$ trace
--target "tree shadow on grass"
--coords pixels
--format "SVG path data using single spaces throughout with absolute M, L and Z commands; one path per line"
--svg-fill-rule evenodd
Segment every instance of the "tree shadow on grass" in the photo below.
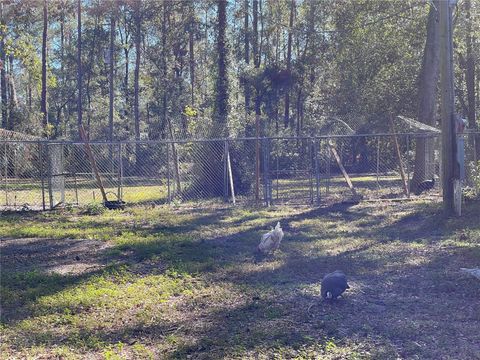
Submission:
M 429 262 L 423 265 L 399 264 L 395 271 L 378 271 L 367 276 L 355 276 L 362 267 L 380 268 L 366 256 L 359 256 L 367 247 L 363 247 L 332 259 L 328 255 L 312 259 L 294 254 L 282 266 L 239 279 L 230 277 L 223 280 L 243 289 L 243 293 L 235 303 L 228 302 L 220 306 L 212 306 L 208 298 L 200 297 L 177 304 L 177 310 L 185 314 L 183 318 L 149 324 L 128 324 L 120 329 L 106 329 L 66 333 L 61 335 L 27 332 L 28 344 L 48 346 L 65 345 L 75 348 L 79 346 L 81 351 L 91 348 L 95 350 L 98 344 L 132 343 L 155 344 L 175 341 L 174 351 L 168 354 L 162 353 L 163 358 L 181 359 L 191 355 L 197 358 L 222 358 L 251 353 L 270 351 L 276 348 L 295 351 L 305 346 L 315 346 L 321 355 L 332 338 L 339 345 L 354 341 L 369 344 L 367 350 L 378 354 L 380 358 L 420 356 L 424 358 L 440 358 L 456 354 L 461 358 L 475 357 L 475 329 L 480 318 L 473 316 L 480 289 L 474 289 L 473 279 L 458 277 L 449 252 L 434 254 Z M 349 272 L 353 278 L 353 289 L 342 299 L 333 303 L 323 302 L 315 292 L 305 292 L 304 286 L 319 283 L 318 273 L 324 271 L 334 262 L 336 267 L 342 257 L 345 264 L 352 263 Z M 459 352 L 455 344 L 459 338 L 468 339 L 471 343 Z M 436 345 L 432 334 L 443 342 Z M 420 342 L 426 346 L 420 348 L 415 344 Z M 288 282 L 277 281 L 287 276 Z M 398 258 L 400 251 L 392 256 Z
M 254 291 L 259 279 L 263 279 L 264 285 L 269 284 L 275 295 L 260 301 L 253 299 L 232 309 L 224 309 L 211 313 L 206 321 L 209 326 L 199 335 L 196 344 L 181 347 L 171 354 L 170 358 L 181 358 L 187 355 L 215 354 L 215 358 L 231 357 L 236 347 L 245 351 L 278 347 L 297 348 L 317 342 L 323 350 L 328 339 L 334 338 L 341 343 L 351 341 L 370 343 L 370 352 L 379 351 L 380 358 L 417 357 L 434 359 L 458 355 L 460 359 L 478 355 L 476 345 L 480 339 L 480 334 L 475 330 L 480 320 L 479 313 L 475 314 L 476 302 L 480 293 L 473 280 L 459 275 L 452 263 L 451 256 L 448 252 L 432 255 L 431 261 L 424 265 L 401 264 L 393 271 L 378 271 L 355 281 L 351 292 L 346 294 L 345 298 L 334 303 L 322 302 L 318 296 L 309 296 L 298 292 L 304 285 L 321 281 L 316 275 L 328 266 L 327 257 L 289 261 L 279 268 L 258 273 L 253 277 L 241 279 L 241 286 L 250 285 L 247 291 Z M 379 264 L 357 256 L 351 252 L 345 256 L 345 262 L 355 262 L 348 271 L 354 278 L 358 269 L 365 267 L 379 268 Z M 460 337 L 470 343 L 459 351 L 455 344 Z M 287 275 L 291 275 L 293 283 L 277 281 Z M 296 261 L 304 265 L 298 268 Z M 229 279 L 237 284 L 238 279 Z M 436 339 L 441 339 L 441 344 L 436 343 Z
M 31 306 L 41 297 L 51 295 L 76 286 L 87 281 L 93 276 L 100 275 L 112 270 L 114 266 L 105 269 L 88 271 L 77 275 L 61 275 L 57 273 L 47 273 L 34 268 L 28 271 L 8 273 L 2 270 L 1 281 L 1 286 L 2 292 L 1 301 L 2 305 L 1 322 L 5 324 L 10 324 L 15 323 L 32 316 L 32 311 Z
M 472 231 L 480 231 L 480 221 L 472 221 L 480 212 L 480 203 L 471 203 L 463 208 L 463 217 L 456 217 L 446 216 L 439 204 L 435 204 L 423 205 L 422 208 L 402 217 L 388 225 L 378 229 L 377 233 L 386 240 L 399 240 L 403 242 L 409 242 L 426 241 L 430 243 L 438 241 L 440 239 L 445 238 L 457 233 Z M 466 238 L 462 240 L 469 240 L 473 241 L 476 239 L 470 239 Z
M 40 297 L 53 294 L 68 288 L 73 287 L 93 276 L 102 274 L 105 266 L 113 261 L 141 262 L 147 258 L 161 256 L 161 262 L 168 262 L 171 267 L 179 271 L 196 272 L 211 272 L 221 267 L 241 261 L 249 261 L 257 244 L 260 231 L 265 231 L 261 225 L 229 236 L 220 236 L 216 238 L 193 239 L 189 237 L 170 241 L 161 240 L 150 243 L 131 243 L 108 248 L 102 246 L 104 242 L 73 239 L 52 240 L 46 239 L 20 239 L 2 240 L 2 294 L 2 322 L 18 321 L 29 316 L 31 304 Z M 215 225 L 222 219 L 216 214 L 209 214 L 199 209 L 194 211 L 197 216 L 191 223 L 167 227 L 158 226 L 145 232 L 149 234 L 161 233 L 168 235 L 188 232 L 202 225 Z M 113 250 L 117 250 L 121 253 L 131 250 L 126 259 Z M 56 268 L 67 268 L 66 273 L 54 273 Z M 318 211 L 312 211 L 309 216 L 319 216 Z M 20 216 L 14 213 L 12 222 Z M 115 268 L 120 264 L 113 264 L 110 268 Z M 98 251 L 90 251 L 98 246 Z M 333 207 L 336 211 L 341 208 Z M 31 214 L 32 219 L 37 215 Z M 321 212 L 328 213 L 328 209 Z M 67 274 L 72 269 L 73 273 Z
M 474 335 L 462 333 L 457 324 L 475 311 L 475 302 L 479 295 L 470 279 L 456 277 L 454 270 L 459 264 L 460 253 L 449 251 L 428 254 L 429 260 L 419 264 L 408 263 L 404 249 L 391 249 L 389 256 L 374 256 L 369 252 L 374 244 L 368 242 L 334 255 L 323 254 L 306 256 L 297 245 L 311 241 L 330 241 L 331 234 L 319 234 L 313 239 L 298 232 L 294 222 L 309 219 L 337 220 L 377 224 L 379 218 L 368 214 L 368 210 L 352 208 L 350 204 L 336 204 L 328 207 L 315 209 L 280 220 L 287 234 L 278 266 L 267 266 L 270 259 L 255 265 L 253 254 L 261 233 L 266 230 L 262 224 L 228 235 L 206 236 L 194 240 L 188 236 L 167 240 L 163 237 L 148 248 L 141 244 L 129 244 L 132 251 L 132 259 L 144 259 L 141 255 L 159 256 L 174 269 L 205 276 L 206 280 L 224 282 L 243 289 L 244 293 L 237 303 L 213 306 L 205 299 L 200 298 L 177 305 L 186 314 L 185 318 L 151 324 L 127 324 L 120 329 L 73 332 L 60 335 L 25 332 L 25 337 L 31 338 L 33 345 L 61 345 L 94 347 L 101 343 L 108 343 L 140 341 L 153 344 L 166 341 L 167 336 L 195 339 L 184 344 L 178 342 L 169 358 L 183 358 L 187 355 L 208 358 L 221 358 L 274 347 L 298 348 L 318 344 L 323 352 L 327 341 L 333 337 L 341 341 L 372 341 L 372 348 L 381 345 L 387 353 L 384 357 L 411 357 L 418 353 L 424 358 L 440 358 L 446 353 L 452 355 L 452 350 L 443 345 L 437 350 L 430 335 L 435 334 L 447 344 L 454 338 L 464 338 L 474 341 Z M 331 305 L 321 302 L 318 297 L 318 285 L 324 273 L 344 268 L 352 280 L 352 290 L 343 300 Z M 81 276 L 50 278 L 32 276 L 25 286 L 31 290 L 37 282 L 43 284 L 39 293 L 33 290 L 32 301 L 41 296 L 72 287 L 98 273 L 92 272 Z M 225 226 L 217 216 L 199 213 L 190 224 L 145 230 L 150 234 L 157 232 L 169 234 L 188 232 L 200 225 Z M 396 226 L 371 228 L 367 225 L 347 236 L 370 236 L 372 240 L 395 239 Z M 411 228 L 424 218 L 416 215 L 408 215 L 400 218 L 397 225 Z M 230 265 L 239 265 L 243 262 L 255 266 L 254 271 L 245 272 L 241 269 L 229 271 Z M 415 344 L 420 339 L 430 350 L 418 349 Z M 474 354 L 472 345 L 464 349 L 462 354 L 470 355 Z M 28 317 L 28 302 L 19 307 L 26 312 L 22 315 Z M 423 224 L 423 230 L 436 227 L 437 223 Z M 480 319 L 470 316 L 469 329 Z M 462 221 L 453 225 L 454 229 L 462 226 Z M 9 284 L 15 292 L 15 280 Z M 407 243 L 411 234 L 402 239 Z
M 217 214 L 209 214 L 198 217 L 190 223 L 170 226 L 157 226 L 148 230 L 145 234 L 152 235 L 162 233 L 162 240 L 144 243 L 132 241 L 132 242 L 121 246 L 122 250 L 128 248 L 142 258 L 154 256 L 159 256 L 178 270 L 196 272 L 212 271 L 228 265 L 246 261 L 258 261 L 263 258 L 257 256 L 256 250 L 260 237 L 267 229 L 264 225 L 249 226 L 247 230 L 222 235 L 221 227 L 231 227 L 230 224 L 221 223 L 222 219 L 227 217 L 228 213 L 221 216 Z M 347 210 L 353 204 L 337 204 L 327 207 L 315 209 L 292 216 L 280 219 L 283 228 L 287 235 L 283 242 L 297 241 L 312 241 L 307 237 L 298 233 L 293 233 L 292 223 L 296 221 L 324 217 L 334 220 L 339 213 L 345 218 L 356 219 L 367 215 L 362 212 L 352 213 Z M 212 233 L 220 233 L 220 236 L 201 236 L 197 237 L 189 236 L 178 238 L 177 234 L 199 229 L 204 225 L 221 230 Z M 173 241 L 168 241 L 168 236 L 172 236 Z

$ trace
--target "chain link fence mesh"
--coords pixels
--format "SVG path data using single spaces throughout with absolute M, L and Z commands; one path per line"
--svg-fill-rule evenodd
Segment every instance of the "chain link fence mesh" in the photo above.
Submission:
M 438 134 L 386 134 L 382 135 L 356 135 L 309 138 L 257 138 L 201 140 L 91 143 L 90 147 L 108 200 L 123 200 L 129 204 L 200 203 L 205 200 L 263 205 L 277 204 L 308 205 L 362 198 L 367 200 L 398 199 L 413 197 L 438 197 L 441 193 L 441 173 L 440 138 Z M 46 209 L 69 205 L 81 206 L 94 202 L 103 202 L 103 197 L 84 143 L 24 140 L 0 142 L 0 209 Z M 480 191 L 479 134 L 468 133 L 463 136 L 465 147 L 465 191 L 477 196 Z

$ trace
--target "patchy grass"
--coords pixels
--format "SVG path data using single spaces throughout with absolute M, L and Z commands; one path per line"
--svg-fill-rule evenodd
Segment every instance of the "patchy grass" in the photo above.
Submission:
M 279 208 L 223 208 L 210 204 L 204 207 L 140 206 L 88 216 L 79 210 L 40 213 L 6 214 L 0 218 L 1 290 L 0 356 L 4 358 L 81 358 L 108 359 L 201 358 L 392 359 L 401 358 L 438 359 L 442 358 L 477 359 L 480 353 L 480 311 L 478 305 L 480 287 L 477 280 L 459 272 L 459 268 L 480 265 L 480 203 L 468 204 L 464 217 L 448 219 L 442 216 L 439 204 L 416 202 L 390 203 L 337 204 L 313 209 L 285 207 Z M 351 287 L 344 298 L 332 304 L 319 299 L 321 276 L 337 268 L 347 272 Z M 286 234 L 280 250 L 273 256 L 261 259 L 254 250 L 262 234 L 277 222 L 281 221 Z

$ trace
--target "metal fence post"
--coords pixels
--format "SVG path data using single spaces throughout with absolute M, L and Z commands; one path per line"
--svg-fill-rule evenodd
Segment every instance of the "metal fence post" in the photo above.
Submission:
M 315 167 L 315 159 L 314 155 L 315 151 L 315 143 L 313 139 L 309 139 L 308 144 L 308 164 L 310 168 L 308 172 L 309 181 L 310 189 L 310 204 L 313 204 L 313 175 Z
M 410 198 L 410 138 L 408 134 L 406 136 L 406 148 L 407 160 L 406 158 L 407 165 L 406 163 L 407 171 L 407 185 L 408 183 L 407 190 L 407 198 Z
M 54 207 L 53 202 L 53 198 L 52 179 L 51 158 L 50 153 L 50 149 L 48 145 L 47 145 L 46 149 L 47 149 L 46 153 L 47 169 L 47 181 L 49 197 L 49 204 L 51 211 Z
M 5 205 L 8 206 L 8 159 L 7 150 L 8 152 L 7 142 L 5 142 L 4 145 L 4 172 L 5 180 L 4 178 L 5 197 Z
M 76 160 L 78 156 L 77 147 L 74 145 L 72 145 L 72 151 L 74 160 L 75 158 L 75 163 L 73 164 L 72 165 L 74 181 L 74 185 L 75 201 L 77 206 L 79 206 L 78 186 L 78 182 L 77 175 L 78 171 L 77 170 L 77 162 Z
M 61 203 L 65 205 L 65 192 L 66 188 L 65 173 L 65 148 L 63 142 L 60 146 L 60 174 L 61 172 L 59 184 L 61 195 Z
M 330 186 L 331 168 L 331 150 L 329 145 L 330 141 L 330 138 L 327 138 L 327 170 L 326 189 L 326 195 L 329 196 L 330 194 Z
M 476 139 L 479 134 L 480 133 L 474 133 L 469 135 L 473 137 L 473 158 L 474 164 L 473 164 L 475 168 L 478 168 L 479 163 L 478 165 L 477 150 Z M 480 189 L 477 183 L 470 178 L 469 180 L 473 186 L 475 190 L 475 193 L 478 194 L 480 190 Z
M 265 138 L 263 138 L 259 141 L 261 141 L 261 148 L 263 164 L 263 194 L 265 205 L 266 206 L 268 206 L 268 201 L 267 192 L 267 188 L 266 190 L 267 185 L 266 176 L 267 176 L 266 171 L 266 160 L 265 162 L 266 154 L 266 142 Z
M 44 175 L 44 170 L 43 161 L 44 163 L 43 145 L 40 141 L 38 144 L 39 146 L 40 166 L 41 189 L 42 197 L 42 208 L 45 212 L 46 208 L 45 200 Z
M 270 167 L 271 153 L 271 147 L 270 145 L 271 139 L 268 139 L 267 144 L 267 171 L 268 189 L 268 193 L 269 205 L 272 205 L 272 183 Z
M 320 204 L 320 176 L 319 161 L 318 157 L 319 143 L 318 138 L 315 138 L 313 143 L 314 149 L 315 172 L 316 190 L 316 201 L 317 205 Z
M 123 148 L 122 144 L 120 142 L 120 150 L 121 148 L 120 157 L 120 196 L 123 201 L 123 198 L 124 192 L 123 185 L 124 171 L 123 158 L 122 154 Z M 125 150 L 129 149 L 126 146 L 125 145 Z
M 269 139 L 267 138 L 263 138 L 262 140 L 263 162 L 264 188 L 263 186 L 264 192 L 264 198 L 265 204 L 267 207 L 271 205 L 271 189 L 269 177 L 269 161 L 270 157 L 269 150 L 270 146 L 269 145 Z
M 279 196 L 279 159 L 278 152 L 275 157 L 276 159 L 276 199 L 278 202 Z
M 377 188 L 381 187 L 380 186 L 379 179 L 380 161 L 380 137 L 377 137 L 376 148 L 376 172 Z
M 167 159 L 167 201 L 169 205 L 171 202 L 171 196 L 170 177 L 170 158 L 169 145 L 167 141 L 166 145 Z
M 117 162 L 118 160 L 117 169 L 117 177 L 118 175 L 117 183 L 117 198 L 120 202 L 122 199 L 122 144 L 118 142 L 118 153 Z M 113 168 L 113 154 L 111 159 L 112 165 Z M 110 149 L 113 149 L 113 146 L 111 144 Z
M 470 135 L 473 136 L 473 156 L 475 167 L 477 164 L 477 158 L 476 141 L 477 133 L 474 133 Z

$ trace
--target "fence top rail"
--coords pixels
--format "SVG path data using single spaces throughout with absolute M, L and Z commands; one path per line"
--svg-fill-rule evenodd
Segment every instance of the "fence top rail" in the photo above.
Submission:
M 255 137 L 235 137 L 221 138 L 199 139 L 190 139 L 172 140 L 168 139 L 156 140 L 129 140 L 107 141 L 94 140 L 89 142 L 90 145 L 113 145 L 136 144 L 168 144 L 203 143 L 214 142 L 237 141 L 273 140 L 285 140 L 289 141 L 308 140 L 325 140 L 341 138 L 351 138 L 368 137 L 372 138 L 398 136 L 399 137 L 428 137 L 435 138 L 440 136 L 440 134 L 430 132 L 418 133 L 411 133 L 377 133 L 357 134 L 335 135 L 303 136 L 297 137 L 293 136 Z M 47 139 L 37 140 L 20 140 L 0 139 L 0 143 L 5 144 L 39 144 L 52 145 L 84 145 L 84 142 L 76 140 L 51 140 Z M 465 131 L 462 135 L 466 136 L 473 135 L 480 135 L 480 131 Z

